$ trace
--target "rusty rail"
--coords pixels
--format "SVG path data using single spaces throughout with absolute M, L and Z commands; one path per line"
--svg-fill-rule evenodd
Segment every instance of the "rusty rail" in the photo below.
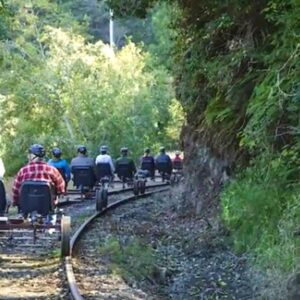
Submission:
M 72 262 L 73 251 L 82 234 L 87 230 L 90 225 L 94 220 L 112 210 L 133 200 L 134 200 L 151 196 L 151 195 L 169 190 L 169 188 L 166 188 L 167 184 L 163 182 L 163 184 L 152 185 L 147 187 L 147 189 L 152 188 L 165 187 L 158 190 L 152 191 L 136 196 L 130 196 L 123 199 L 110 204 L 104 209 L 100 212 L 97 212 L 88 218 L 76 231 L 72 237 L 70 243 L 70 256 L 66 257 L 65 262 L 65 266 L 69 288 L 71 295 L 72 299 L 77 300 L 85 300 L 80 293 L 79 288 L 76 282 Z M 124 189 L 125 190 L 112 191 L 109 193 L 110 195 L 114 194 L 118 194 L 129 191 Z

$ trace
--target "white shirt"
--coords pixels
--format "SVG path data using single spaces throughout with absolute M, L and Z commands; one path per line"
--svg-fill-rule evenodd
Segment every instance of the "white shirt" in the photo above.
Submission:
M 0 157 L 0 180 L 2 180 L 4 176 L 5 172 L 5 168 L 2 160 Z
M 97 156 L 95 162 L 96 166 L 99 163 L 109 163 L 111 168 L 112 173 L 114 173 L 115 169 L 111 156 L 107 154 L 101 154 Z

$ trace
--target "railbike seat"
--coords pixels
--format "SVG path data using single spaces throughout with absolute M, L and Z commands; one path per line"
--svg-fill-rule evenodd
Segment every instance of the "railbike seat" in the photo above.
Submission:
M 153 164 L 152 162 L 144 161 L 141 163 L 141 169 L 144 170 L 153 171 L 155 169 Z
M 170 164 L 167 162 L 157 162 L 156 166 L 159 172 L 168 173 L 169 175 L 172 171 L 172 168 L 170 168 Z
M 94 170 L 92 166 L 73 166 L 72 169 L 74 186 L 75 184 L 76 188 L 84 187 L 88 187 L 90 188 L 94 187 L 95 183 L 95 177 Z
M 132 180 L 133 176 L 130 164 L 128 163 L 122 163 L 124 164 L 119 164 L 118 167 L 117 174 L 120 179 L 124 182 L 129 181 L 127 180 Z
M 53 211 L 53 201 L 55 197 L 54 187 L 48 182 L 44 181 L 25 181 L 21 186 L 19 205 L 20 211 L 25 215 L 35 212 L 41 215 L 47 215 Z
M 0 216 L 4 214 L 7 206 L 6 196 L 4 184 L 0 179 Z
M 96 166 L 96 177 L 98 182 L 100 182 L 104 180 L 106 180 L 110 181 L 113 176 L 112 172 L 111 171 L 111 167 L 109 163 L 98 163 Z
M 176 170 L 182 170 L 183 167 L 182 162 L 178 161 L 173 161 L 173 169 Z

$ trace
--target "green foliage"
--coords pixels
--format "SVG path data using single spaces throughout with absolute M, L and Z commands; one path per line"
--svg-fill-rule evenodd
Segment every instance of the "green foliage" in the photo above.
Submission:
M 300 172 L 299 153 L 293 150 L 286 150 L 285 154 L 280 156 L 275 155 L 271 158 L 270 154 L 265 154 L 252 162 L 252 165 L 240 173 L 236 178 L 225 190 L 222 195 L 223 216 L 234 238 L 235 245 L 238 250 L 252 250 L 257 255 L 256 260 L 268 268 L 272 267 L 287 271 L 296 268 L 297 260 L 297 241 L 294 234 L 297 228 L 300 215 L 299 195 L 300 187 L 298 180 Z M 295 154 L 297 157 L 297 162 L 291 163 L 291 159 Z
M 114 237 L 109 237 L 105 242 L 105 244 L 99 247 L 99 251 L 100 255 L 104 256 L 108 256 L 111 262 L 110 268 L 112 272 L 118 273 L 126 278 L 134 276 L 138 280 L 142 280 L 149 277 L 153 274 L 153 269 L 155 261 L 155 257 L 154 252 L 152 248 L 143 244 L 139 239 L 135 238 L 128 242 L 127 244 L 123 245 L 118 238 Z
M 171 100 L 169 112 L 170 114 L 170 120 L 167 127 L 166 128 L 166 141 L 169 146 L 170 144 L 170 148 L 176 149 L 180 148 L 178 144 L 178 143 L 180 139 L 180 135 L 181 131 L 180 130 L 184 121 L 185 115 L 182 107 L 180 103 L 175 98 Z
M 155 59 L 159 65 L 164 64 L 170 71 L 172 68 L 173 60 L 172 55 L 177 32 L 173 27 L 172 21 L 177 18 L 180 11 L 177 5 L 173 5 L 165 3 L 160 4 L 155 6 L 151 12 L 152 20 L 152 24 L 154 35 L 154 39 L 148 48 L 152 55 Z
M 219 122 L 223 122 L 233 117 L 234 115 L 232 109 L 217 96 L 216 99 L 212 100 L 211 101 L 208 105 L 206 109 L 205 114 L 206 121 L 208 125 L 216 124 Z
M 152 8 L 157 1 L 158 0 L 139 0 L 135 1 L 129 0 L 106 0 L 108 5 L 114 10 L 115 14 L 122 17 L 126 16 L 136 16 L 141 18 L 145 17 L 147 13 L 147 9 Z
M 109 43 L 109 36 L 108 31 L 110 15 L 109 8 L 105 0 L 75 0 L 71 1 L 67 1 L 59 6 L 65 11 L 71 11 L 72 15 L 79 24 L 87 24 L 87 31 L 90 35 L 89 40 L 94 41 L 101 40 L 105 43 Z M 129 36 L 134 43 L 143 43 L 147 44 L 153 40 L 153 32 L 150 24 L 151 22 L 151 14 L 148 14 L 144 20 L 134 16 L 124 18 L 114 17 L 114 42 L 117 48 L 122 48 L 126 43 L 126 41 Z
M 194 0 L 190 1 L 176 1 L 180 9 L 171 23 L 176 32 L 172 41 L 172 71 L 175 77 L 176 92 L 186 114 L 188 123 L 202 133 L 201 140 L 219 157 L 232 161 L 236 157 L 240 158 L 234 162 L 238 174 L 233 182 L 229 184 L 222 195 L 223 215 L 225 222 L 231 230 L 237 250 L 254 252 L 256 261 L 267 268 L 290 272 L 295 270 L 299 253 L 299 242 L 293 234 L 299 225 L 299 160 L 299 103 L 299 24 L 300 8 L 299 1 L 261 0 L 249 1 L 236 0 L 224 1 Z M 249 166 L 243 171 L 245 165 Z
M 10 19 L 13 15 L 13 10 L 7 4 L 5 0 L 1 0 L 0 3 L 0 40 L 8 39 L 10 31 L 9 33 L 10 22 L 11 23 Z
M 11 47 L 2 42 L 0 50 L 2 55 L 1 84 L 0 90 L 1 94 L 2 150 L 5 154 L 5 161 L 11 161 L 7 166 L 8 173 L 15 172 L 25 160 L 25 153 L 30 144 L 36 142 L 43 143 L 48 149 L 56 145 L 61 147 L 66 158 L 74 157 L 76 145 L 84 143 L 88 146 L 91 155 L 97 155 L 99 143 L 107 143 L 113 156 L 117 156 L 121 146 L 128 146 L 133 156 L 138 157 L 146 145 L 156 151 L 162 142 L 168 147 L 175 144 L 182 121 L 180 107 L 175 103 L 172 85 L 172 80 L 164 67 L 156 65 L 150 54 L 130 42 L 124 48 L 115 52 L 108 46 L 101 42 L 91 43 L 87 42 L 84 26 L 77 24 L 70 14 L 66 18 L 64 8 L 55 3 L 44 1 L 35 1 L 33 5 L 20 12 L 14 23 L 15 28 L 13 32 L 15 39 Z M 64 24 L 64 18 L 72 19 L 72 29 Z M 44 19 L 44 14 L 49 10 L 50 14 Z M 26 22 L 27 26 L 22 28 L 22 22 Z M 173 131 L 170 125 L 178 129 Z M 174 115 L 177 119 L 171 120 Z
M 296 0 L 288 3 L 282 3 L 275 1 L 270 1 L 268 6 L 264 11 L 268 20 L 274 23 L 278 26 L 278 30 L 271 37 L 270 42 L 274 47 L 273 51 L 264 54 L 264 58 L 265 64 L 269 66 L 268 71 L 262 74 L 263 76 L 256 86 L 247 110 L 248 122 L 243 133 L 242 143 L 253 149 L 259 150 L 262 144 L 266 147 L 276 144 L 281 146 L 291 142 L 291 137 L 296 137 L 292 143 L 297 141 L 299 122 L 298 116 L 299 112 L 299 86 L 298 79 L 300 72 L 298 61 L 299 59 L 299 36 L 295 33 L 299 31 L 299 17 L 300 7 Z
M 298 1 L 269 1 L 263 11 L 273 33 L 268 39 L 257 56 L 262 61 L 265 68 L 257 78 L 256 86 L 250 98 L 246 111 L 247 122 L 240 134 L 240 148 L 247 148 L 250 153 L 255 154 L 261 153 L 252 165 L 238 176 L 233 184 L 228 187 L 222 197 L 225 221 L 232 230 L 237 249 L 250 250 L 256 254 L 256 260 L 266 267 L 287 271 L 292 271 L 296 269 L 299 252 L 299 242 L 294 234 L 298 227 L 300 214 L 299 197 L 299 128 L 299 68 L 299 36 L 295 33 L 299 32 L 299 12 L 300 7 Z M 275 152 L 271 155 L 265 153 Z
M 61 249 L 59 248 L 53 248 L 49 250 L 46 254 L 47 257 L 53 259 L 62 257 L 61 256 Z

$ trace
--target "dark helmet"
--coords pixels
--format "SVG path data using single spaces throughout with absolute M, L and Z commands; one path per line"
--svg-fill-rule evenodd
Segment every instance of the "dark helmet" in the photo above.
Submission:
M 160 147 L 159 151 L 162 153 L 165 153 L 165 147 L 161 146 L 163 147 Z
M 102 145 L 102 147 L 101 145 L 99 150 L 101 154 L 106 154 L 108 151 L 108 147 L 106 145 Z
M 61 157 L 62 152 L 60 148 L 56 147 L 52 149 L 52 153 L 54 157 L 59 158 Z
M 150 148 L 145 148 L 144 151 L 144 153 L 149 154 L 150 152 Z
M 122 155 L 123 154 L 127 154 L 128 152 L 128 148 L 126 147 L 122 147 L 120 151 Z
M 87 149 L 84 145 L 80 145 L 77 150 L 78 152 L 79 153 L 86 155 L 85 154 L 87 153 Z
M 45 150 L 43 146 L 39 144 L 35 144 L 31 145 L 29 149 L 29 153 L 30 153 L 36 156 L 37 157 L 44 157 L 45 155 Z

